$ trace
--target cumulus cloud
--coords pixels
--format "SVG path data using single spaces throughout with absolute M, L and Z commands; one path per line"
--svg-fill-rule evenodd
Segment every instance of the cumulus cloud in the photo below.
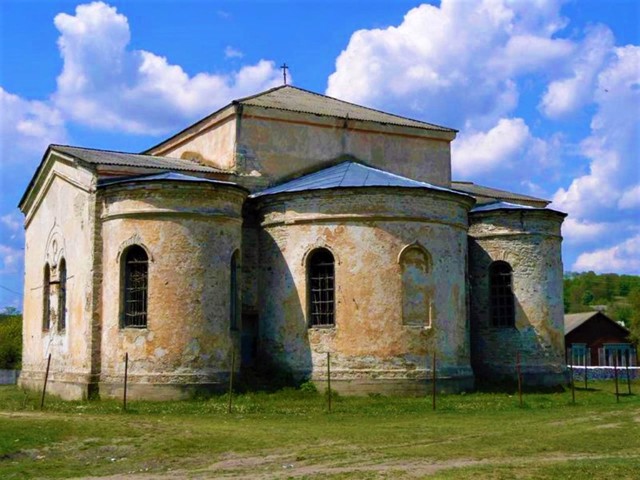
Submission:
M 532 137 L 528 127 L 522 118 L 511 118 L 509 119 L 500 119 L 496 126 L 486 132 L 480 132 L 469 134 L 462 134 L 452 146 L 453 171 L 455 175 L 467 178 L 481 172 L 490 172 L 498 168 L 512 167 L 517 158 L 522 156 L 524 149 Z
M 190 77 L 179 65 L 171 64 L 166 58 L 144 50 L 132 50 L 128 48 L 131 34 L 127 18 L 113 7 L 100 1 L 77 6 L 74 16 L 60 12 L 53 21 L 60 32 L 58 43 L 63 60 L 63 69 L 57 80 L 58 87 L 54 97 L 55 105 L 68 117 L 75 121 L 98 128 L 142 134 L 156 134 L 168 132 L 227 103 L 230 99 L 244 96 L 281 84 L 279 72 L 272 61 L 263 60 L 228 74 L 200 73 Z
M 609 218 L 616 214 L 618 203 L 630 207 L 635 204 L 636 188 L 639 182 L 638 155 L 640 151 L 640 78 L 640 46 L 627 46 L 615 49 L 615 58 L 598 76 L 595 97 L 597 111 L 591 122 L 591 134 L 581 144 L 581 152 L 589 161 L 589 173 L 573 180 L 567 189 L 559 188 L 554 197 L 554 204 L 579 218 L 594 220 Z
M 580 45 L 578 53 L 571 62 L 572 75 L 551 82 L 542 98 L 540 105 L 541 110 L 549 117 L 555 118 L 570 114 L 592 101 L 597 76 L 606 60 L 613 52 L 614 40 L 612 32 L 605 26 L 600 25 L 589 30 L 584 42 Z
M 329 78 L 327 91 L 329 95 L 364 104 L 393 109 L 399 113 L 422 118 L 460 128 L 486 131 L 496 125 L 501 118 L 507 118 L 518 102 L 519 92 L 516 80 L 519 75 L 560 64 L 576 49 L 573 42 L 552 37 L 566 22 L 559 14 L 560 2 L 542 0 L 537 2 L 490 0 L 467 2 L 443 0 L 439 8 L 431 5 L 423 5 L 408 11 L 400 25 L 383 29 L 361 30 L 353 34 L 348 45 L 336 60 L 336 70 Z
M 0 244 L 0 274 L 6 275 L 16 273 L 22 268 L 23 258 L 23 250 L 4 244 Z
M 0 143 L 0 164 L 4 167 L 24 163 L 26 158 L 33 158 L 35 152 L 41 154 L 49 143 L 56 142 L 64 142 L 67 137 L 64 120 L 60 112 L 46 102 L 25 100 L 17 95 L 8 92 L 0 87 Z
M 614 272 L 636 274 L 640 271 L 640 235 L 636 235 L 610 248 L 599 249 L 594 251 L 581 254 L 577 259 L 572 268 L 579 271 L 592 271 L 604 273 L 609 272 Z

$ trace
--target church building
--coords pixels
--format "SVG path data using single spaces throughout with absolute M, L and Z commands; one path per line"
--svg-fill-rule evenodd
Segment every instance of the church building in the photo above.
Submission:
M 26 227 L 22 386 L 41 390 L 49 356 L 51 360 L 47 391 L 68 399 L 121 396 L 127 354 L 129 397 L 144 399 L 171 399 L 224 388 L 233 367 L 236 375 L 267 363 L 299 382 L 309 380 L 324 385 L 330 353 L 332 387 L 346 394 L 383 393 L 418 394 L 430 388 L 434 353 L 438 388 L 451 392 L 472 389 L 475 383 L 514 378 L 518 356 L 525 385 L 559 385 L 565 377 L 560 226 L 566 214 L 547 208 L 549 201 L 452 179 L 450 149 L 456 130 L 363 107 L 286 85 L 235 101 L 140 154 L 58 145 L 49 146 L 20 203 Z

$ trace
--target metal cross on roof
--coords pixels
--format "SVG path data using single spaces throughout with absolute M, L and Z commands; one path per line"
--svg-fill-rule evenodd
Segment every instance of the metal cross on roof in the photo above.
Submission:
M 283 72 L 284 85 L 287 85 L 287 69 L 289 68 L 285 62 L 280 68 L 284 71 Z

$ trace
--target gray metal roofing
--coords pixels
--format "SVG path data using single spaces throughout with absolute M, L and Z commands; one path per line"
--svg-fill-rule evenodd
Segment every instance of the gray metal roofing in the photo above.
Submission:
M 55 145 L 49 147 L 54 151 L 71 156 L 79 160 L 98 165 L 130 166 L 134 167 L 153 168 L 167 170 L 178 170 L 198 172 L 221 172 L 221 170 L 211 167 L 202 165 L 190 160 L 120 152 L 101 150 L 71 146 Z
M 535 197 L 516 193 L 479 185 L 470 182 L 452 181 L 452 189 L 466 193 L 475 196 L 479 196 L 491 198 L 497 200 L 515 200 L 545 203 L 546 204 L 551 203 L 547 200 Z
M 305 113 L 356 120 L 367 121 L 432 130 L 447 132 L 456 132 L 456 130 L 449 128 L 396 115 L 365 107 L 289 85 L 285 85 L 248 97 L 237 100 L 233 103 Z
M 490 203 L 486 203 L 475 207 L 470 212 L 479 212 L 499 210 L 505 210 L 503 209 L 512 210 L 542 210 L 544 211 L 551 210 L 543 207 L 535 207 L 527 205 L 523 205 L 500 201 Z
M 253 194 L 253 198 L 284 193 L 339 188 L 384 187 L 419 188 L 441 191 L 469 197 L 469 195 L 445 188 L 414 180 L 352 161 L 346 161 L 336 165 L 298 178 Z
M 163 172 L 165 173 L 143 175 L 109 178 L 98 180 L 98 186 L 103 187 L 117 184 L 128 183 L 142 183 L 162 181 L 189 182 L 202 183 L 206 183 L 229 186 L 234 186 L 240 188 L 244 188 L 235 183 L 199 177 L 173 172 Z
M 622 329 L 629 331 L 625 327 L 616 322 L 605 314 L 599 311 L 592 311 L 590 312 L 579 313 L 571 314 L 565 314 L 564 319 L 565 335 L 569 333 L 588 321 L 589 320 L 599 314 L 601 314 L 608 320 L 609 320 Z

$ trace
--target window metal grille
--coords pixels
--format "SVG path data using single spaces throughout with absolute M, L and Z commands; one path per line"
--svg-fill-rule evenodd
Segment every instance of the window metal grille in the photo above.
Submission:
M 138 245 L 134 245 L 127 250 L 124 262 L 124 300 L 123 327 L 145 328 L 147 324 L 147 301 L 148 279 L 148 258 L 144 249 Z
M 43 295 L 43 330 L 48 331 L 50 327 L 50 268 L 48 262 L 44 267 L 43 289 L 42 287 Z
M 493 263 L 490 267 L 490 299 L 491 317 L 492 325 L 498 327 L 510 327 L 515 326 L 515 318 L 514 297 L 512 287 L 512 270 L 509 264 L 503 261 L 499 261 Z
M 59 277 L 58 307 L 58 330 L 62 331 L 66 329 L 66 315 L 67 311 L 66 306 L 66 283 L 67 279 L 66 262 L 64 259 L 61 259 L 59 269 L 60 270 Z
M 311 253 L 308 263 L 309 308 L 310 314 L 310 326 L 331 326 L 335 324 L 334 314 L 335 310 L 334 269 L 334 259 L 332 254 L 326 249 L 319 249 Z

